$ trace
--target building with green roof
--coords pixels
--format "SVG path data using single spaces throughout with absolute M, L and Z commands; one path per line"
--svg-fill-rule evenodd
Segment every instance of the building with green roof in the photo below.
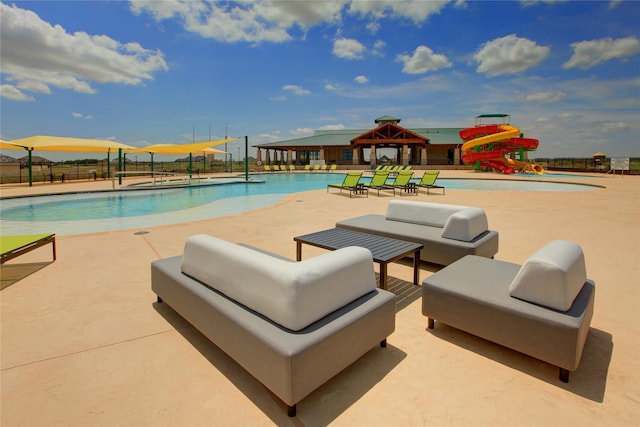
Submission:
M 380 149 L 395 149 L 394 163 L 405 165 L 460 165 L 460 147 L 463 142 L 458 133 L 463 128 L 419 128 L 407 129 L 399 125 L 401 119 L 389 115 L 375 119 L 376 127 L 371 129 L 339 130 L 316 130 L 312 136 L 256 145 L 258 161 L 268 164 L 329 164 L 346 165 L 350 166 L 365 165 L 376 166 L 384 156 L 380 155 Z

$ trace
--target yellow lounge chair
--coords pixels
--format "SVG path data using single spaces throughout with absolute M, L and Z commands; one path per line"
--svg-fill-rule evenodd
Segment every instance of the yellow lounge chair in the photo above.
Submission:
M 386 181 L 389 175 L 388 171 L 380 171 L 375 172 L 370 182 L 363 184 L 369 189 L 376 189 L 378 197 L 380 194 L 380 190 L 390 189 L 390 187 L 386 185 Z
M 396 189 L 403 191 L 408 194 L 418 195 L 416 184 L 411 182 L 410 181 L 413 175 L 413 171 L 398 171 L 394 181 L 386 186 L 388 188 L 392 188 L 395 196 L 395 191 Z
M 51 243 L 53 250 L 53 261 L 56 261 L 56 249 L 55 234 L 34 234 L 31 235 L 0 236 L 0 264 L 4 264 L 5 262 L 31 251 L 44 245 Z
M 361 194 L 366 194 L 368 198 L 368 189 L 363 185 L 359 182 L 362 176 L 362 172 L 348 172 L 341 184 L 327 184 L 327 192 L 329 192 L 329 188 L 339 188 L 341 193 L 343 189 L 349 191 L 350 195 L 350 199 L 355 192 L 356 195 Z
M 427 194 L 430 195 L 429 190 L 435 188 L 442 189 L 444 196 L 445 192 L 445 187 L 439 185 L 435 185 L 435 181 L 436 181 L 440 171 L 425 171 L 424 175 L 423 175 L 421 180 L 417 184 L 416 182 L 416 186 L 428 189 L 427 190 Z

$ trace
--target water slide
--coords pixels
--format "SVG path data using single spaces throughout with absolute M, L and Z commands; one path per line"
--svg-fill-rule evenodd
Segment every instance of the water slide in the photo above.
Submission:
M 515 160 L 504 156 L 513 153 L 520 153 L 520 157 L 523 157 L 524 151 L 533 150 L 537 148 L 539 141 L 536 139 L 520 137 L 520 129 L 506 124 L 493 124 L 464 129 L 459 132 L 460 136 L 465 142 L 462 146 L 462 160 L 466 163 L 473 163 L 480 162 L 481 166 L 492 168 L 507 174 L 512 174 L 519 170 L 532 172 L 538 174 L 545 173 L 544 168 L 537 164 Z

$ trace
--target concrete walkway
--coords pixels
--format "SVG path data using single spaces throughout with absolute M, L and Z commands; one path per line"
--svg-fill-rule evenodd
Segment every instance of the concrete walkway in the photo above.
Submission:
M 600 190 L 581 192 L 495 192 L 447 189 L 446 195 L 426 194 L 405 199 L 478 206 L 486 210 L 491 228 L 500 231 L 500 248 L 496 259 L 520 263 L 551 239 L 567 239 L 584 247 L 588 276 L 596 282 L 595 312 L 581 364 L 567 385 L 557 380 L 557 368 L 438 323 L 435 330 L 426 330 L 426 319 L 421 315 L 420 288 L 413 286 L 411 262 L 389 265 L 390 289 L 398 295 L 396 329 L 386 349 L 376 348 L 298 404 L 298 417 L 288 419 L 283 403 L 164 304 L 159 305 L 150 289 L 150 261 L 180 254 L 187 236 L 203 232 L 236 242 L 244 242 L 294 259 L 294 236 L 332 227 L 339 220 L 370 213 L 384 213 L 390 196 L 355 198 L 319 190 L 293 194 L 278 205 L 242 214 L 186 224 L 112 232 L 58 237 L 58 260 L 50 264 L 50 247 L 43 247 L 2 266 L 3 282 L 19 269 L 31 268 L 30 274 L 0 291 L 1 329 L 1 426 L 125 426 L 282 425 L 286 426 L 559 425 L 638 425 L 640 414 L 640 177 L 594 177 L 573 180 L 607 186 Z M 2 197 L 109 187 L 109 182 L 73 183 L 2 187 Z M 503 176 L 443 170 L 441 177 L 494 178 Z M 440 267 L 422 264 L 421 281 Z M 305 258 L 324 252 L 319 248 L 305 247 Z

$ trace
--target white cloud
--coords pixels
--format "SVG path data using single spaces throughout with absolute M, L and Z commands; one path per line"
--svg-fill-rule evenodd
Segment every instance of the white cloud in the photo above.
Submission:
M 292 130 L 289 132 L 293 135 L 300 137 L 305 136 L 309 136 L 313 134 L 313 129 L 309 128 L 299 128 Z
M 2 84 L 0 87 L 0 96 L 11 100 L 18 101 L 35 101 L 35 98 L 29 95 L 27 95 L 14 86 L 7 84 Z
M 308 90 L 307 90 L 300 86 L 296 85 L 292 85 L 288 84 L 290 85 L 285 85 L 283 86 L 283 90 L 289 91 L 296 95 L 306 95 L 312 93 Z
M 366 26 L 367 30 L 372 34 L 376 34 L 379 30 L 380 29 L 380 25 L 379 23 L 374 21 L 375 22 L 369 22 Z
M 169 69 L 161 52 L 145 49 L 137 43 L 127 43 L 123 44 L 104 35 L 90 35 L 84 32 L 68 33 L 59 25 L 53 26 L 31 11 L 0 3 L 0 36 L 2 40 L 1 61 L 3 74 L 8 82 L 16 82 L 15 86 L 23 90 L 41 93 L 50 93 L 50 86 L 91 94 L 96 92 L 89 82 L 126 84 L 137 85 L 148 79 L 153 79 L 153 72 Z
M 274 101 L 278 102 L 285 101 L 287 99 L 286 96 L 283 95 L 281 96 L 274 97 L 268 98 L 272 101 Z
M 529 101 L 543 103 L 551 103 L 558 102 L 566 98 L 567 94 L 561 91 L 541 91 L 528 94 L 521 97 L 524 101 Z
M 444 54 L 435 54 L 429 47 L 423 46 L 418 46 L 412 55 L 399 54 L 395 60 L 404 64 L 402 71 L 409 74 L 422 74 L 427 72 L 449 67 L 452 65 L 448 60 Z
M 377 40 L 374 44 L 373 51 L 372 49 L 372 54 L 378 56 L 383 57 L 385 56 L 384 49 L 386 47 L 386 43 L 385 42 L 381 40 Z
M 154 0 L 133 0 L 130 8 L 135 14 L 148 13 L 158 22 L 175 18 L 188 31 L 196 33 L 204 37 L 229 42 L 247 42 L 254 43 L 267 42 L 278 43 L 292 40 L 291 29 L 298 27 L 304 30 L 322 23 L 338 23 L 341 18 L 341 12 L 346 1 L 265 1 L 222 3 L 197 0 L 160 1 Z
M 328 83 L 329 84 L 325 84 L 324 89 L 330 91 L 336 91 L 337 89 L 338 88 L 333 85 Z
M 354 78 L 354 80 L 355 82 L 361 84 L 365 84 L 369 81 L 367 77 L 363 75 L 359 75 Z
M 349 6 L 350 13 L 373 17 L 375 19 L 379 19 L 387 17 L 410 19 L 415 23 L 419 23 L 424 21 L 431 15 L 439 13 L 451 0 L 408 1 L 388 0 L 378 0 L 376 1 L 352 1 Z
M 336 124 L 332 125 L 326 125 L 319 128 L 319 130 L 343 130 L 346 128 L 345 125 L 341 124 Z
M 86 115 L 86 116 L 81 113 L 75 112 L 73 112 L 72 115 L 75 118 L 90 120 L 92 120 L 94 117 L 90 115 Z
M 550 49 L 547 47 L 537 45 L 534 41 L 511 34 L 507 36 L 489 41 L 483 44 L 474 56 L 474 59 L 480 64 L 477 69 L 478 72 L 484 73 L 491 77 L 506 74 L 520 73 L 536 65 L 548 56 Z
M 333 54 L 340 58 L 349 59 L 362 59 L 366 50 L 365 46 L 357 40 L 353 39 L 343 38 L 339 38 L 334 41 Z
M 612 59 L 624 59 L 640 52 L 640 40 L 633 36 L 619 39 L 605 38 L 597 40 L 583 41 L 570 44 L 574 51 L 573 55 L 567 62 L 563 64 L 563 68 L 568 69 L 577 67 L 584 70 L 595 66 Z

